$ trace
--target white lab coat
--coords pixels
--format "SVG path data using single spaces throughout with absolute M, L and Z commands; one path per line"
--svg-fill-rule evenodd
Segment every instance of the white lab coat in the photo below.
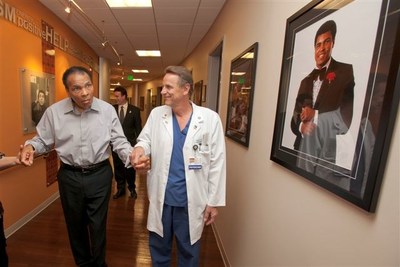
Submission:
M 189 222 L 191 245 L 200 239 L 204 225 L 203 217 L 206 206 L 225 206 L 226 163 L 224 134 L 221 122 L 218 114 L 210 109 L 198 106 L 192 103 L 193 111 L 191 122 L 183 149 L 183 154 L 185 162 L 185 170 L 188 202 Z M 171 106 L 160 106 L 152 110 L 146 123 L 138 138 L 137 146 L 143 147 L 146 154 L 151 156 L 151 169 L 148 173 L 147 180 L 148 197 L 150 202 L 147 225 L 148 230 L 163 236 L 162 214 L 173 144 L 173 120 Z M 189 160 L 195 157 L 201 160 L 202 169 L 189 169 Z M 195 144 L 198 148 L 194 149 Z

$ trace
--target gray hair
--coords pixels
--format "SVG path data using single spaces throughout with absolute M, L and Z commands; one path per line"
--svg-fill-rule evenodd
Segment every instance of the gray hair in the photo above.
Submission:
M 169 66 L 164 70 L 165 74 L 169 74 L 168 73 L 177 75 L 180 79 L 179 82 L 179 86 L 183 86 L 187 83 L 190 85 L 189 94 L 191 97 L 193 90 L 193 80 L 191 72 L 185 67 L 183 66 Z

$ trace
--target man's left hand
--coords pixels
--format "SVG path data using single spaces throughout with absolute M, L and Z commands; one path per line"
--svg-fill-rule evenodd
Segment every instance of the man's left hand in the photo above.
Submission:
M 217 208 L 208 206 L 207 205 L 204 214 L 204 221 L 206 225 L 210 225 L 211 224 L 215 221 L 215 217 L 218 215 L 218 211 Z

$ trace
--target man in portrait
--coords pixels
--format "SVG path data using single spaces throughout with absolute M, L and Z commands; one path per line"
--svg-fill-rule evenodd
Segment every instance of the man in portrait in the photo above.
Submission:
M 332 19 L 322 24 L 316 33 L 314 41 L 314 57 L 316 65 L 314 70 L 302 80 L 297 95 L 293 114 L 291 122 L 291 130 L 296 136 L 294 144 L 294 148 L 298 153 L 298 159 L 297 166 L 303 169 L 344 188 L 348 188 L 349 184 L 348 178 L 335 172 L 334 167 L 336 159 L 336 136 L 346 134 L 351 124 L 353 113 L 354 89 L 355 84 L 352 65 L 336 61 L 332 56 L 332 52 L 335 44 L 336 30 L 336 24 Z
M 32 113 L 32 120 L 36 126 L 39 122 L 48 106 L 46 102 L 46 95 L 45 91 L 41 90 L 37 90 L 36 98 L 35 101 L 33 101 L 31 109 Z

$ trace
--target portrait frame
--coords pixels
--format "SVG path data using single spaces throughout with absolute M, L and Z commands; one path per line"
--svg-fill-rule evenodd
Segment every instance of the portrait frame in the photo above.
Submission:
M 25 68 L 20 68 L 19 72 L 20 74 L 21 105 L 22 119 L 22 130 L 23 134 L 27 134 L 36 132 L 36 126 L 46 109 L 55 102 L 55 76 L 48 73 L 30 70 Z
M 202 102 L 206 102 L 207 85 L 203 85 L 201 96 Z
M 272 146 L 270 159 L 275 162 L 368 212 L 375 212 L 397 113 L 399 101 L 400 74 L 399 69 L 400 55 L 394 51 L 400 51 L 399 27 L 400 17 L 399 11 L 400 2 L 391 0 L 373 1 L 353 1 L 340 6 L 334 6 L 341 1 L 314 0 L 287 19 L 284 48 Z M 311 59 L 314 59 L 314 44 L 318 27 L 328 20 L 334 20 L 338 26 L 332 57 L 339 61 L 350 61 L 353 67 L 355 84 L 351 124 L 345 134 L 335 136 L 335 157 L 334 162 L 326 160 L 320 145 L 309 155 L 302 150 L 294 148 L 297 128 L 293 126 L 294 108 L 299 99 L 298 91 L 301 83 L 314 67 L 310 64 L 306 66 L 302 57 L 310 54 L 310 49 L 305 46 L 311 45 Z M 370 29 L 377 29 L 370 32 L 363 31 L 353 32 L 360 26 L 357 21 L 363 21 L 366 16 L 375 27 L 363 27 Z M 315 129 L 322 128 L 323 119 L 334 113 L 325 112 L 318 115 L 318 122 Z M 326 143 L 327 134 L 319 130 L 316 139 Z M 368 47 L 356 52 L 355 44 L 361 40 Z M 307 29 L 315 35 L 308 34 L 311 44 L 304 45 Z M 336 51 L 341 46 L 340 42 L 345 43 L 345 47 L 336 55 Z M 332 179 L 340 179 L 346 183 L 340 184 Z M 302 64 L 303 72 L 299 71 Z M 352 142 L 345 142 L 346 138 Z M 338 38 L 341 33 L 342 39 Z M 326 79 L 328 80 L 329 70 Z
M 229 91 L 227 115 L 226 130 L 225 135 L 234 141 L 248 148 L 249 143 L 254 93 L 258 50 L 258 42 L 256 42 L 231 61 Z
M 202 96 L 203 80 L 197 81 L 194 85 L 192 97 L 192 100 L 196 105 L 201 106 L 202 104 Z

